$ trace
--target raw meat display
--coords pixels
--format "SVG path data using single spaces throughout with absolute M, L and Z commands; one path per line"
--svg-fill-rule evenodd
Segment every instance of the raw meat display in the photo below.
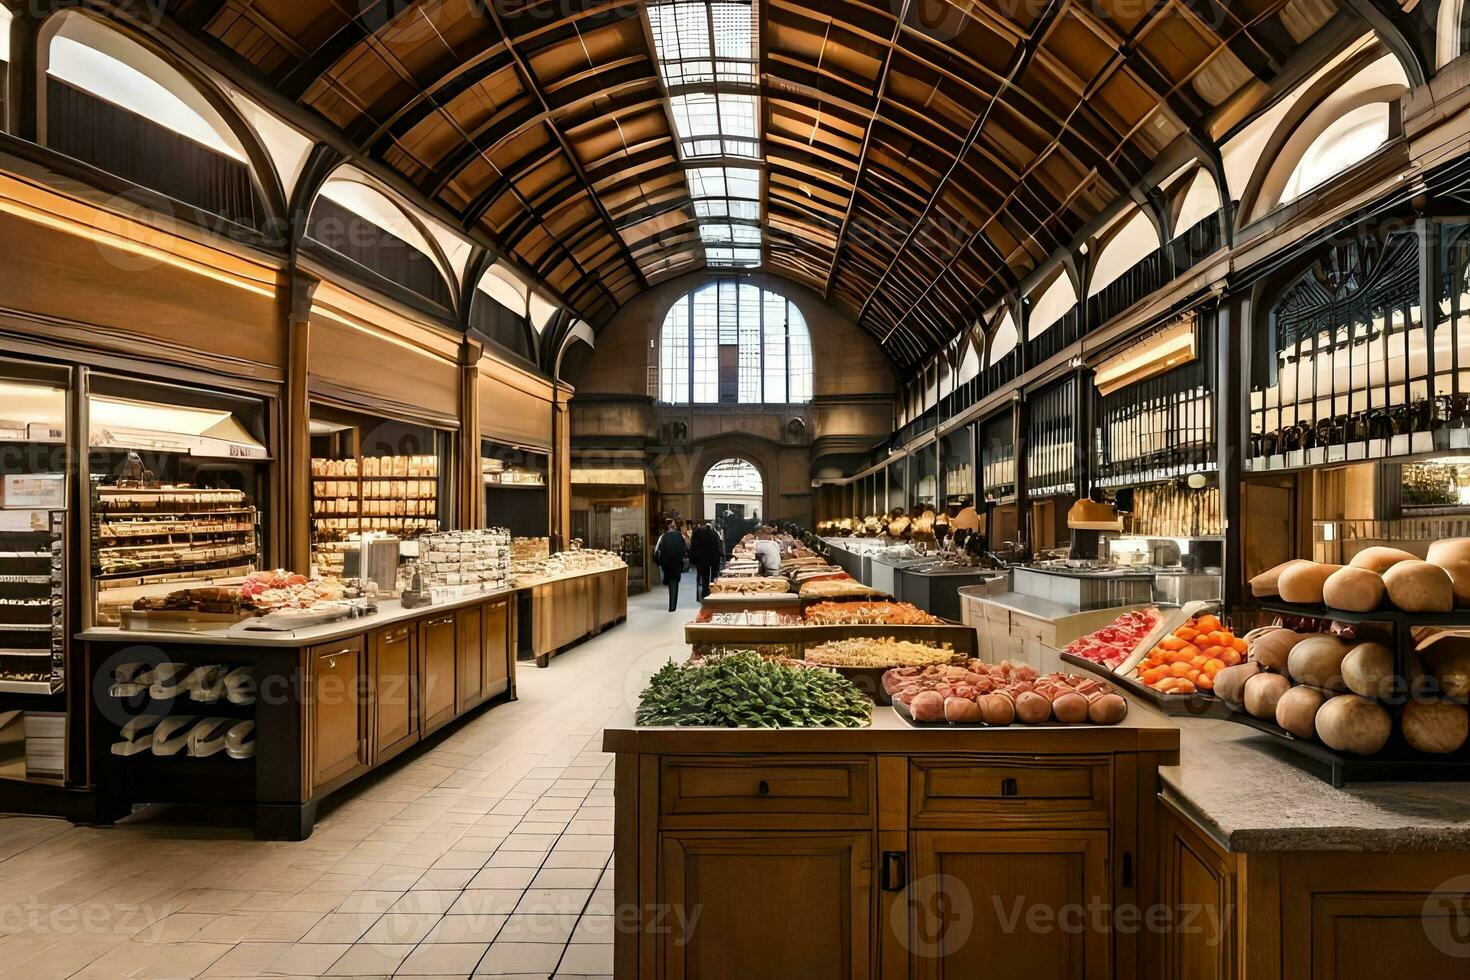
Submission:
M 1074 641 L 1066 648 L 1066 652 L 1116 670 L 1160 624 L 1163 619 L 1162 614 L 1154 607 L 1126 612 L 1118 617 L 1113 623 Z
M 1061 723 L 1119 724 L 1127 714 L 1127 702 L 1100 679 L 1060 673 L 1041 675 L 1031 666 L 1003 661 L 997 665 L 971 659 L 965 666 L 898 667 L 884 673 L 882 684 L 896 706 L 918 723 L 976 723 L 1007 725 L 1016 720 L 1030 725 L 1054 721 Z M 977 707 L 979 717 L 966 703 Z

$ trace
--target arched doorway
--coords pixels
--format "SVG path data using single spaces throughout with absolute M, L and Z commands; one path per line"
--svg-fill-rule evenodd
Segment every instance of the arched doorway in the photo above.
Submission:
M 723 531 L 727 550 L 744 535 L 758 526 L 763 517 L 764 505 L 764 480 L 756 466 L 746 459 L 732 457 L 717 462 L 706 471 L 703 481 L 702 490 L 704 512 L 702 518 L 710 521 Z

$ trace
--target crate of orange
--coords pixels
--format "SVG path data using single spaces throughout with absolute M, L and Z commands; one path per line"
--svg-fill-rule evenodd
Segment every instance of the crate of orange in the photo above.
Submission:
M 1190 618 L 1160 638 L 1135 666 L 1134 675 L 1144 685 L 1161 694 L 1180 695 L 1207 694 L 1213 690 L 1215 677 L 1220 670 L 1243 662 L 1246 652 L 1246 641 L 1224 625 L 1214 613 L 1203 613 Z

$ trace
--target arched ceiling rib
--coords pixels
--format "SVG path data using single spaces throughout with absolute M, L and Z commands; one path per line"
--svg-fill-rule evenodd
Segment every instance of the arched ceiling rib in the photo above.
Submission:
M 491 239 L 596 324 L 652 282 L 726 261 L 740 246 L 757 247 L 764 267 L 823 292 L 876 338 L 899 365 L 909 366 L 942 346 L 1143 177 L 1166 147 L 1181 137 L 1200 139 L 1228 103 L 1265 88 L 1296 48 L 1337 14 L 1331 0 L 1087 0 L 1044 0 L 1026 5 L 989 0 L 754 0 L 750 54 L 733 53 L 711 79 L 692 78 L 688 50 L 672 59 L 667 6 L 654 14 L 638 0 L 185 0 L 169 16 L 253 65 L 275 88 L 340 128 L 371 158 L 393 169 Z M 717 19 L 738 17 L 743 5 L 725 1 L 710 17 L 716 43 L 733 35 Z M 711 117 L 723 124 L 724 143 L 707 139 Z

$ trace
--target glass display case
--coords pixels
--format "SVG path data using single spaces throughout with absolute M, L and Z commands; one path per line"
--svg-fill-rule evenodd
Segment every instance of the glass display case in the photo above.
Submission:
M 0 363 L 0 500 L 0 694 L 53 695 L 62 690 L 65 678 L 64 650 L 65 578 L 62 565 L 68 501 L 66 426 L 68 391 L 58 372 L 56 381 L 6 377 L 5 364 Z
M 262 400 L 93 374 L 89 379 L 87 475 L 92 626 L 119 625 L 123 611 L 146 599 L 190 587 L 237 585 L 262 565 L 262 519 L 269 455 L 265 445 L 266 409 Z

